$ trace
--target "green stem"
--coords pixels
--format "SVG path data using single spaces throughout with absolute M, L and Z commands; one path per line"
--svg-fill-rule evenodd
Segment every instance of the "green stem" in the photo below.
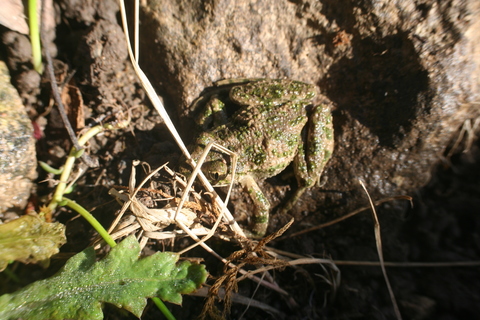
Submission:
M 49 173 L 51 173 L 55 175 L 60 175 L 63 171 L 63 167 L 56 169 L 50 166 L 46 163 L 42 161 L 38 161 L 39 164 L 41 168 L 45 171 Z
M 44 73 L 43 72 L 43 68 L 41 52 L 40 34 L 39 30 L 37 10 L 37 0 L 29 0 L 28 5 L 29 23 L 30 37 L 32 48 L 33 65 L 35 70 L 40 74 Z
M 20 284 L 21 282 L 20 278 L 7 267 L 2 271 L 3 275 L 4 273 L 5 275 L 16 283 Z
M 106 242 L 112 248 L 116 246 L 115 242 L 108 233 L 93 215 L 77 203 L 67 198 L 63 197 L 62 199 L 65 203 L 66 206 L 76 211 L 77 212 L 90 223 L 99 234 Z M 164 315 L 168 320 L 176 320 L 173 315 L 163 302 L 162 300 L 157 297 L 151 298 L 157 307 Z
M 155 304 L 157 307 L 164 315 L 168 320 L 176 320 L 176 319 L 170 311 L 165 305 L 162 300 L 157 297 L 153 297 L 152 299 Z
M 67 158 L 64 165 L 63 171 L 60 177 L 60 181 L 58 184 L 52 199 L 48 206 L 49 212 L 54 212 L 56 208 L 61 201 L 67 187 L 67 182 L 69 178 L 75 162 L 76 158 L 80 157 L 83 149 L 79 152 L 73 146 Z M 83 135 L 78 139 L 78 143 L 82 148 L 88 140 L 100 132 L 104 130 L 103 126 L 98 125 L 90 129 Z
M 88 221 L 92 226 L 106 242 L 112 248 L 116 246 L 116 244 L 112 237 L 108 233 L 93 215 L 80 205 L 74 201 L 64 197 L 61 200 L 65 201 L 65 205 L 79 213 L 82 217 Z
M 76 158 L 80 157 L 83 149 L 79 152 L 73 146 L 65 163 L 60 177 L 60 181 L 56 189 L 51 202 L 49 203 L 48 208 L 52 213 L 56 208 L 60 202 L 64 202 L 66 206 L 79 213 L 83 218 L 87 220 L 111 248 L 116 247 L 116 243 L 113 239 L 93 215 L 76 202 L 64 197 L 68 179 L 70 176 Z M 88 140 L 100 132 L 106 129 L 114 129 L 110 126 L 96 126 L 87 131 L 85 134 L 78 139 L 79 146 L 83 147 Z M 157 297 L 153 297 L 152 299 L 158 308 L 168 320 L 175 320 L 175 318 L 168 308 L 165 305 L 162 300 Z M 122 127 L 127 124 L 122 123 L 117 127 Z

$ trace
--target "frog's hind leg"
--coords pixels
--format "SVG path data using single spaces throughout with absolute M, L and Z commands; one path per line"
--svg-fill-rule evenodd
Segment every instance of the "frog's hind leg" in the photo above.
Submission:
M 251 219 L 251 223 L 250 231 L 244 231 L 248 236 L 252 238 L 260 238 L 264 236 L 267 230 L 269 220 L 270 204 L 268 200 L 263 193 L 257 183 L 252 177 L 247 175 L 240 178 L 239 181 L 242 186 L 247 189 L 248 192 L 255 205 L 256 209 L 255 215 Z
M 314 107 L 309 118 L 307 130 L 306 148 L 301 144 L 299 145 L 297 154 L 294 160 L 294 169 L 298 184 L 298 188 L 292 196 L 283 207 L 279 213 L 285 213 L 291 209 L 306 190 L 316 184 L 333 152 L 334 144 L 333 128 L 332 119 L 329 106 L 323 105 L 319 105 Z

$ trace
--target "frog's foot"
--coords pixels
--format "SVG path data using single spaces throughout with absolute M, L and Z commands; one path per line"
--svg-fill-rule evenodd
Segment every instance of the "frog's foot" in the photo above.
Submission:
M 225 104 L 220 100 L 216 94 L 214 94 L 207 103 L 203 111 L 196 120 L 197 125 L 204 131 L 206 131 L 213 127 L 217 127 L 224 124 L 228 121 L 226 112 L 225 111 Z
M 268 200 L 265 196 L 256 182 L 251 176 L 246 175 L 240 178 L 239 181 L 244 188 L 246 188 L 256 207 L 255 215 L 251 217 L 250 230 L 245 232 L 248 237 L 255 238 L 262 238 L 265 234 L 267 230 L 269 218 L 270 204 Z
M 303 145 L 299 145 L 297 154 L 294 160 L 294 169 L 298 184 L 298 189 L 288 201 L 283 208 L 279 210 L 279 213 L 285 213 L 291 209 L 307 188 L 313 187 L 319 179 L 325 167 L 333 152 L 334 145 L 332 120 L 329 107 L 324 105 L 318 105 L 312 111 L 309 120 L 307 131 L 307 147 L 304 149 Z
M 295 192 L 287 201 L 287 202 L 276 211 L 276 215 L 277 214 L 281 216 L 288 214 L 286 213 L 291 210 L 297 202 L 298 200 L 308 188 L 309 187 L 299 187 Z

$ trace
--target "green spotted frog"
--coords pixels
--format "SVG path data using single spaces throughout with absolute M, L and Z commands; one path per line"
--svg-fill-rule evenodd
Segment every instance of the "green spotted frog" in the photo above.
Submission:
M 214 123 L 213 128 L 201 133 L 196 140 L 192 154 L 193 159 L 197 160 L 210 142 L 216 142 L 237 154 L 237 166 L 235 174 L 235 182 L 239 182 L 249 193 L 257 209 L 252 221 L 249 234 L 257 238 L 264 236 L 268 226 L 270 203 L 258 186 L 257 181 L 277 175 L 293 161 L 295 174 L 299 187 L 283 208 L 284 212 L 290 210 L 298 199 L 306 189 L 313 186 L 319 179 L 325 166 L 332 154 L 334 145 L 332 119 L 329 106 L 324 104 L 312 107 L 307 113 L 307 107 L 311 106 L 316 93 L 315 86 L 297 81 L 263 79 L 233 86 L 229 92 L 229 100 L 240 107 L 229 119 L 224 113 L 225 105 L 217 95 L 213 95 L 207 104 L 206 113 Z M 201 168 L 213 185 L 225 185 L 231 182 L 232 169 L 230 156 L 212 149 Z M 200 122 L 205 125 L 204 117 Z

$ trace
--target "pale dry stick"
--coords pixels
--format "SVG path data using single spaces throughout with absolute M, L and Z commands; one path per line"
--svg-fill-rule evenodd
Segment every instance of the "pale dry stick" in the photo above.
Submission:
M 109 194 L 115 197 L 119 200 L 125 203 L 130 201 L 130 209 L 137 221 L 123 222 L 119 225 L 117 225 L 117 231 L 111 236 L 115 239 L 121 236 L 128 231 L 132 232 L 140 228 L 144 234 L 145 237 L 156 239 L 168 239 L 180 234 L 182 230 L 179 232 L 173 232 L 167 233 L 162 231 L 160 232 L 155 232 L 164 228 L 169 225 L 174 224 L 178 221 L 182 221 L 189 228 L 194 224 L 197 216 L 194 212 L 188 209 L 183 209 L 175 220 L 176 207 L 171 208 L 153 209 L 147 207 L 135 198 L 132 198 L 128 195 L 121 193 L 114 189 L 110 189 Z M 197 228 L 190 230 L 197 235 L 204 235 L 209 233 L 208 228 Z M 129 222 L 133 226 L 128 226 Z
M 166 164 L 158 168 L 149 175 L 146 180 L 144 180 L 138 190 L 135 190 L 136 179 L 135 178 L 135 167 L 138 165 L 139 161 L 134 161 L 132 165 L 132 172 L 130 176 L 129 183 L 129 193 L 130 191 L 128 198 L 125 194 L 120 194 L 117 190 L 113 189 L 109 190 L 109 194 L 117 199 L 123 200 L 122 208 L 114 221 L 111 225 L 107 232 L 111 235 L 114 240 L 115 240 L 121 237 L 131 230 L 131 232 L 135 231 L 138 227 L 136 229 L 134 226 L 132 231 L 131 229 L 132 227 L 125 229 L 125 228 L 112 234 L 112 233 L 117 226 L 126 211 L 131 205 L 137 201 L 135 197 L 137 192 L 150 177 L 161 169 L 166 166 Z M 135 210 L 131 207 L 131 211 L 135 214 Z M 98 248 L 99 244 L 94 247 Z
M 218 217 L 214 225 L 211 229 L 201 240 L 201 242 L 196 242 L 192 245 L 183 250 L 182 250 L 177 254 L 181 255 L 184 253 L 189 251 L 198 245 L 202 243 L 203 243 L 214 235 L 217 228 L 222 220 L 220 217 Z
M 387 274 L 384 262 L 383 251 L 381 237 L 381 233 L 380 224 L 376 213 L 375 206 L 363 182 L 360 179 L 359 182 L 364 190 L 368 198 L 371 207 L 372 213 L 372 217 L 374 221 L 375 238 L 376 240 L 377 252 L 379 256 L 380 266 L 388 289 L 393 306 L 396 317 L 399 320 L 403 320 L 392 288 Z
M 135 188 L 136 181 L 135 177 L 136 175 L 135 168 L 141 161 L 135 160 L 132 164 L 132 171 L 129 180 L 129 200 L 125 201 L 120 212 L 115 220 L 109 228 L 108 233 L 111 233 L 118 223 L 123 216 L 125 212 L 130 206 L 137 193 L 148 179 L 158 172 L 158 171 L 167 166 L 165 164 L 159 167 L 155 170 L 150 173 L 142 182 L 136 191 Z M 117 196 L 114 193 L 113 196 Z M 108 191 L 110 192 L 115 193 L 112 191 Z
M 185 145 L 181 139 L 169 116 L 148 79 L 134 58 L 131 46 L 129 40 L 128 24 L 127 24 L 125 7 L 123 1 L 119 0 L 119 4 L 125 37 L 127 44 L 127 48 L 132 65 L 154 107 L 163 119 L 165 124 L 176 141 L 182 152 L 190 161 L 192 166 L 196 165 Z M 245 234 L 219 196 L 213 188 L 201 170 L 198 175 L 205 188 L 212 194 L 212 199 L 220 208 L 224 218 L 232 230 L 241 237 L 246 238 Z M 257 277 L 253 276 L 250 279 L 256 282 L 260 282 L 265 286 L 284 295 L 289 296 L 287 292 L 276 285 L 262 280 Z M 204 243 L 199 244 L 208 252 L 223 262 L 228 264 L 234 266 Z M 196 235 L 192 234 L 188 228 L 180 222 L 176 224 L 189 235 L 194 240 L 198 242 L 201 240 Z M 245 274 L 248 272 L 242 269 L 239 271 Z
M 165 169 L 171 176 L 175 178 L 177 182 L 181 184 L 184 190 L 191 188 L 191 184 L 185 184 L 184 180 L 180 179 L 176 173 L 167 167 Z M 202 240 L 204 242 L 214 235 L 215 232 L 222 219 L 219 217 L 212 228 L 205 236 Z M 198 164 L 192 173 L 189 182 L 192 181 L 197 174 L 199 169 Z M 200 242 L 194 242 L 196 243 L 181 251 L 177 253 L 181 254 L 180 255 L 190 250 Z M 193 193 L 194 197 L 201 200 L 201 198 L 197 193 Z M 202 163 L 204 158 L 203 154 L 198 163 Z M 230 188 L 226 198 L 228 200 L 231 189 Z M 232 162 L 236 165 L 236 156 Z M 180 207 L 184 204 L 181 202 L 178 207 Z M 184 195 L 189 193 L 185 191 Z M 212 148 L 209 145 L 208 149 Z M 198 234 L 197 231 L 193 233 Z M 204 153 L 205 155 L 208 153 Z M 155 238 L 158 239 L 160 238 Z
M 143 249 L 146 245 L 148 241 L 148 237 L 145 237 L 144 235 L 144 231 L 145 230 L 141 229 L 137 237 L 137 241 L 139 241 L 139 247 Z
M 336 261 L 331 259 L 319 258 L 308 258 L 303 255 L 298 254 L 278 249 L 265 246 L 265 252 L 274 257 L 288 261 L 293 261 L 288 259 L 292 259 L 300 261 L 303 259 L 313 259 L 317 262 L 311 262 L 314 263 L 318 263 L 331 265 L 334 270 L 340 273 L 340 271 L 336 266 Z
M 134 192 L 131 197 L 135 197 L 140 190 L 142 189 L 146 182 L 152 178 L 157 172 L 166 167 L 168 163 L 165 163 L 165 164 L 150 172 L 142 181 L 138 187 L 136 187 L 136 171 L 133 169 L 141 163 L 139 160 L 137 160 L 133 162 L 132 171 L 129 181 L 129 190 L 134 190 Z
M 167 166 L 167 167 L 164 168 L 167 173 L 175 180 L 175 183 L 178 183 L 184 189 L 186 189 L 186 181 L 183 179 L 174 171 Z M 196 200 L 202 200 L 202 198 L 198 193 L 194 192 L 191 193 Z
M 436 267 L 434 268 L 441 267 L 480 267 L 480 261 L 455 261 L 451 262 L 384 262 L 383 264 L 388 267 L 398 267 L 403 268 L 412 267 L 416 268 L 421 267 L 425 267 L 429 268 Z M 336 265 L 363 266 L 380 266 L 380 262 L 376 261 L 359 261 L 337 260 L 332 260 Z
M 109 190 L 109 194 L 124 202 L 121 212 L 108 231 L 111 232 L 117 227 L 119 219 L 123 216 L 126 208 L 130 208 L 138 223 L 135 226 L 134 231 L 141 227 L 140 234 L 136 237 L 141 239 L 142 248 L 149 238 L 164 239 L 169 238 L 165 236 L 159 236 L 154 232 L 176 222 L 181 221 L 189 228 L 193 225 L 197 215 L 193 211 L 187 210 L 183 210 L 179 212 L 174 208 L 170 208 L 154 209 L 148 208 L 137 200 L 136 196 L 138 192 L 148 180 L 162 168 L 166 168 L 166 164 L 149 173 L 145 179 L 136 188 L 136 172 L 135 168 L 140 164 L 140 161 L 133 161 L 132 170 L 129 181 L 129 192 L 128 196 L 120 193 L 114 189 Z M 114 239 L 124 235 L 124 232 L 132 232 L 132 227 L 127 227 L 127 229 L 121 229 L 115 233 Z M 196 228 L 193 233 L 197 235 L 208 234 L 207 229 Z
M 135 38 L 134 45 L 134 57 L 137 62 L 139 61 L 139 40 L 138 42 L 139 36 L 139 23 L 135 23 L 134 26 L 134 40 Z M 139 0 L 135 0 L 134 9 L 134 21 L 139 21 Z
M 322 224 L 302 230 L 298 232 L 280 237 L 278 240 L 285 240 L 291 238 L 310 232 L 324 228 L 333 225 L 371 208 L 370 206 L 365 206 L 338 218 Z M 373 205 L 377 206 L 383 203 L 388 202 L 395 200 L 405 200 L 410 201 L 412 206 L 413 206 L 412 202 L 412 198 L 409 196 L 400 195 L 402 196 L 396 196 L 383 199 L 376 201 Z
M 169 232 L 155 233 L 144 228 L 145 234 L 146 237 L 160 240 L 172 238 L 179 234 L 178 232 Z M 171 210 L 175 210 L 174 218 L 168 222 L 174 223 L 178 218 L 179 210 L 174 208 L 162 209 L 157 209 L 141 208 L 146 212 L 151 212 L 151 215 L 161 215 L 162 211 L 167 218 L 171 216 L 167 213 Z M 207 235 L 201 241 L 206 241 L 214 234 L 216 229 L 222 220 L 219 216 L 214 226 L 209 232 L 205 232 L 206 228 L 201 228 L 193 229 L 192 232 L 197 235 Z M 142 226 L 136 222 L 134 227 L 130 226 L 125 229 L 121 229 L 118 233 L 112 234 L 112 238 L 117 239 L 125 234 L 125 232 L 133 232 Z M 125 195 L 120 193 L 113 188 L 109 193 L 113 196 L 118 198 L 125 202 L 132 200 L 132 204 L 137 201 L 134 199 L 129 198 Z M 180 255 L 185 252 L 190 250 L 199 243 L 197 241 L 196 243 L 178 253 Z M 185 190 L 191 187 L 191 183 L 186 185 L 180 180 Z M 175 176 L 174 172 L 165 166 L 166 171 Z M 135 184 L 136 183 L 130 183 L 130 193 Z M 135 210 L 134 215 L 139 216 L 139 210 Z M 183 205 L 182 201 L 177 208 L 184 206 Z M 136 205 L 144 207 L 140 202 Z M 129 180 L 134 182 L 134 176 Z M 185 196 L 181 199 L 185 200 Z M 187 226 L 190 227 L 191 223 Z M 185 192 L 184 194 L 189 194 Z M 184 214 L 183 210 L 182 214 Z
M 113 233 L 109 233 L 113 240 L 116 240 L 125 236 L 132 234 L 141 227 L 139 223 L 134 220 L 136 219 L 134 215 L 130 215 L 124 220 L 117 224 L 116 228 L 111 231 Z
M 338 278 L 336 279 L 339 284 L 340 280 L 340 271 L 332 260 L 328 259 L 310 258 L 306 258 L 304 257 L 299 259 L 288 261 L 284 261 L 287 266 L 301 265 L 312 264 L 328 264 L 332 269 L 338 273 Z M 251 275 L 264 272 L 269 270 L 278 269 L 279 266 L 268 265 L 270 266 L 265 266 L 261 268 L 249 271 L 249 274 Z M 237 278 L 237 282 L 244 280 L 250 276 L 245 274 Z M 285 265 L 281 266 L 285 268 Z
M 111 234 L 120 221 L 126 211 L 129 207 L 131 203 L 131 201 L 132 200 L 128 199 L 129 200 L 124 202 L 120 211 L 116 218 L 107 231 L 110 235 Z M 113 190 L 117 191 L 115 189 L 111 189 L 110 191 L 109 189 L 109 195 L 116 197 L 116 195 Z
M 197 166 L 194 160 L 193 160 L 184 143 L 178 133 L 169 116 L 150 82 L 138 64 L 134 57 L 129 40 L 128 24 L 127 24 L 125 7 L 123 1 L 119 0 L 119 4 L 120 8 L 124 32 L 127 44 L 127 47 L 132 65 L 154 107 L 157 111 L 164 121 L 167 127 L 185 156 L 190 162 L 193 167 Z M 212 199 L 221 209 L 224 218 L 229 225 L 231 229 L 241 237 L 246 237 L 243 231 L 235 220 L 233 216 L 226 207 L 201 170 L 198 174 L 201 182 L 204 186 L 212 195 Z M 196 241 L 201 241 L 195 236 L 191 237 Z M 179 227 L 183 229 L 185 226 L 179 223 Z M 184 231 L 188 233 L 188 230 L 184 229 Z
M 239 304 L 246 305 L 250 304 L 253 307 L 261 309 L 264 311 L 273 315 L 278 319 L 286 319 L 286 315 L 275 308 L 271 307 L 271 306 L 257 300 L 250 301 L 251 299 L 241 295 L 237 293 L 232 293 L 232 302 Z M 208 296 L 208 292 L 210 288 L 207 286 L 205 286 L 189 294 L 191 296 L 203 297 L 204 298 Z M 221 299 L 225 299 L 225 288 L 220 288 L 217 296 Z
M 254 290 L 251 295 L 248 299 L 248 302 L 245 308 L 241 314 L 240 313 L 239 319 L 243 319 L 246 313 L 250 307 L 251 306 L 255 303 L 254 297 L 260 287 L 260 284 L 257 284 Z M 263 279 L 268 272 L 263 272 L 261 277 L 262 281 Z
M 237 155 L 233 152 L 222 146 L 216 143 L 212 142 L 205 147 L 202 153 L 201 157 L 198 159 L 197 164 L 189 178 L 183 194 L 179 204 L 177 208 L 177 214 L 183 206 L 186 201 L 191 189 L 194 182 L 197 176 L 201 169 L 201 166 L 204 162 L 208 154 L 212 148 L 215 148 L 230 155 L 232 158 L 232 168 L 236 168 L 237 159 Z M 216 222 L 214 226 L 209 233 L 198 242 L 181 251 L 180 254 L 187 252 L 197 246 L 206 241 L 213 236 L 221 220 L 221 217 L 218 217 Z M 225 205 L 227 205 L 233 185 L 235 173 L 235 170 L 233 170 L 231 180 L 225 201 Z
M 154 209 L 146 208 L 142 208 L 141 210 L 133 208 L 134 214 L 131 219 L 135 219 L 135 212 L 138 217 L 140 211 L 146 212 L 153 216 L 163 216 L 167 218 L 163 220 L 154 220 L 157 222 L 164 222 L 169 221 L 170 224 L 175 223 L 175 219 L 169 218 L 172 216 L 171 211 L 178 214 L 175 208 Z M 125 235 L 133 232 L 142 226 L 138 223 L 130 219 L 128 222 L 123 222 L 119 227 L 117 223 L 113 223 L 108 232 L 112 232 L 117 225 L 119 231 L 114 232 L 111 236 L 115 240 Z M 144 230 L 146 237 L 159 240 L 171 239 L 177 235 L 181 235 L 181 231 L 167 232 L 163 231 L 160 233 Z M 217 227 L 222 219 L 218 219 L 213 229 L 207 232 L 208 229 L 204 228 L 199 228 L 191 230 L 197 235 L 208 235 L 207 238 L 211 237 Z M 112 188 L 109 192 L 109 194 L 125 203 L 131 200 L 127 195 L 119 193 L 118 191 Z M 185 189 L 187 187 L 184 180 L 180 179 L 177 174 L 166 166 L 162 168 L 173 177 L 175 178 L 177 182 Z M 130 193 L 134 193 L 132 191 L 135 185 L 135 176 L 131 175 L 130 184 Z M 197 193 L 193 193 L 194 197 L 198 199 L 201 199 Z M 180 254 L 191 249 L 191 247 L 179 252 Z M 143 207 L 142 203 L 137 203 L 137 207 Z M 139 202 L 135 199 L 132 199 L 132 202 Z M 134 166 L 138 164 L 135 162 Z M 128 204 L 126 206 L 128 209 Z
M 463 151 L 465 153 L 469 151 L 473 143 L 475 135 L 475 132 L 478 128 L 480 124 L 480 117 L 476 117 L 472 126 L 472 119 L 465 120 L 455 142 L 451 148 L 446 156 L 447 160 L 451 157 L 459 146 L 462 140 L 463 140 L 466 134 L 466 140 L 465 147 Z

